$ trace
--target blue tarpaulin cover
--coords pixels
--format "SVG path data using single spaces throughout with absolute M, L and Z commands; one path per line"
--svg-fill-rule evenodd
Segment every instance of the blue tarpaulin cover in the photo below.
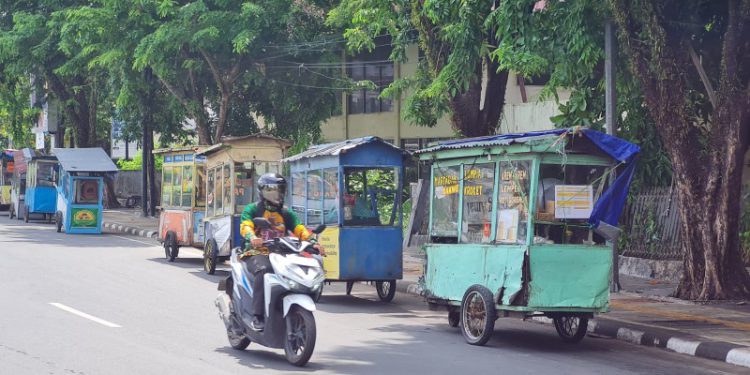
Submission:
M 566 129 L 557 129 L 542 131 L 499 135 L 443 141 L 439 142 L 436 146 L 421 150 L 416 153 L 425 153 L 445 149 L 516 143 L 523 143 L 534 140 L 561 136 L 565 134 L 572 136 L 582 135 L 587 138 L 602 151 L 618 162 L 622 163 L 626 166 L 595 204 L 589 219 L 589 224 L 605 237 L 609 239 L 616 237 L 618 220 L 626 201 L 629 189 L 634 173 L 640 147 L 622 139 L 594 130 L 578 127 Z

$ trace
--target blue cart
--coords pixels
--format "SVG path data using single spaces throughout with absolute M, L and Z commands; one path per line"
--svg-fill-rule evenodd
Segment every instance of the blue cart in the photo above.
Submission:
M 119 170 L 102 148 L 80 148 L 76 149 L 57 149 L 53 151 L 60 163 L 57 187 L 57 210 L 55 214 L 55 221 L 58 233 L 64 230 L 66 234 L 100 234 L 102 231 L 104 179 L 110 177 Z
M 23 156 L 27 164 L 26 177 L 26 185 L 23 209 L 23 220 L 28 223 L 32 214 L 41 215 L 42 219 L 50 222 L 56 210 L 56 194 L 54 177 L 57 166 L 57 158 L 29 148 L 23 149 Z
M 289 164 L 291 175 L 291 208 L 309 228 L 324 223 L 328 228 L 318 237 L 327 254 L 323 261 L 327 281 L 347 281 L 347 294 L 351 293 L 352 285 L 358 281 L 374 281 L 380 299 L 387 302 L 392 300 L 395 294 L 396 279 L 402 279 L 402 200 L 404 160 L 409 154 L 377 137 L 365 137 L 315 146 L 302 153 L 283 160 Z

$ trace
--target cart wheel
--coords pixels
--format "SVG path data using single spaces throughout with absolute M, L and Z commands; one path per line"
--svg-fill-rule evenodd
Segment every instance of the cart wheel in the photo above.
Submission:
M 179 247 L 177 243 L 176 234 L 170 230 L 166 235 L 164 242 L 165 255 L 166 259 L 170 262 L 174 262 L 175 258 L 177 258 L 179 251 Z
M 51 214 L 45 214 L 45 218 L 46 218 L 48 223 L 52 223 L 53 217 L 53 215 Z
M 458 311 L 449 311 L 448 316 L 448 322 L 449 326 L 454 327 L 454 328 L 459 326 L 460 318 L 460 312 Z
M 588 318 L 582 318 L 574 316 L 559 316 L 553 318 L 555 328 L 558 334 L 563 341 L 567 343 L 578 343 L 584 338 L 587 332 L 588 322 Z
M 24 209 L 24 217 L 23 219 L 25 223 L 29 223 L 29 211 L 28 207 L 25 206 Z
M 207 274 L 212 275 L 215 273 L 216 267 L 218 260 L 218 245 L 214 239 L 209 239 L 206 243 L 204 250 L 204 269 Z
M 480 346 L 486 344 L 493 334 L 496 317 L 496 311 L 492 293 L 486 287 L 476 284 L 466 291 L 461 304 L 460 323 L 462 333 L 467 343 Z
M 9 209 L 9 219 L 13 219 L 14 217 L 14 209 L 12 204 L 11 207 Z
M 386 302 L 391 302 L 395 296 L 396 288 L 396 280 L 389 280 L 385 281 L 376 281 L 376 289 L 379 297 L 381 301 Z
M 59 234 L 62 230 L 62 216 L 61 212 L 58 211 L 55 215 L 55 219 L 56 229 Z
M 354 283 L 353 281 L 347 281 L 346 284 L 346 295 L 351 295 L 352 290 Z

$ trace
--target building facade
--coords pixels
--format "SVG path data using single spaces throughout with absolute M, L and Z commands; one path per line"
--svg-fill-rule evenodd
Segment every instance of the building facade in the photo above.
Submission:
M 379 98 L 380 91 L 365 88 L 349 93 L 341 92 L 342 111 L 340 115 L 329 118 L 321 127 L 324 140 L 330 142 L 365 136 L 378 136 L 408 150 L 413 150 L 426 146 L 430 141 L 457 137 L 447 117 L 441 118 L 435 126 L 430 128 L 417 126 L 405 121 L 400 114 L 405 100 L 387 99 Z M 543 82 L 535 83 L 524 81 L 511 72 L 508 79 L 505 98 L 506 102 L 498 132 L 509 133 L 548 129 L 553 126 L 549 118 L 559 113 L 554 100 L 540 101 L 539 95 L 543 87 Z M 407 49 L 408 60 L 403 63 L 395 63 L 388 61 L 389 50 L 376 48 L 372 53 L 355 57 L 347 57 L 341 69 L 353 80 L 370 80 L 382 89 L 395 80 L 413 75 L 416 71 L 419 58 L 417 46 Z M 561 100 L 567 100 L 567 93 L 559 93 Z

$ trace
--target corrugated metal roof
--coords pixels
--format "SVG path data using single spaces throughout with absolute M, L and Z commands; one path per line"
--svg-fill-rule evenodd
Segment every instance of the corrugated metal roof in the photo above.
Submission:
M 173 147 L 156 149 L 151 152 L 154 154 L 160 154 L 174 152 L 181 152 L 188 151 L 197 152 L 209 146 L 201 145 L 190 145 L 188 146 L 177 146 Z
M 541 140 L 557 138 L 563 134 L 567 134 L 570 130 L 566 129 L 556 129 L 554 130 L 532 132 L 507 134 L 461 139 L 440 141 L 437 145 L 416 151 L 415 154 L 422 154 L 445 150 L 480 147 L 503 146 L 519 143 L 521 144 Z
M 99 148 L 59 148 L 53 150 L 53 154 L 57 157 L 63 169 L 70 172 L 118 172 L 117 167 L 103 149 Z
M 312 146 L 302 153 L 284 159 L 283 162 L 291 162 L 303 159 L 324 156 L 336 156 L 347 151 L 372 142 L 380 142 L 394 149 L 405 154 L 409 153 L 375 136 L 369 136 L 367 137 L 356 138 L 343 141 L 318 145 Z
M 233 142 L 239 141 L 252 138 L 273 140 L 278 142 L 281 147 L 285 149 L 289 148 L 291 146 L 291 142 L 285 139 L 274 137 L 269 135 L 263 134 L 257 133 L 259 134 L 252 134 L 244 136 L 232 137 L 223 137 L 221 142 L 205 148 L 196 153 L 199 155 L 209 155 L 220 150 L 230 147 Z

